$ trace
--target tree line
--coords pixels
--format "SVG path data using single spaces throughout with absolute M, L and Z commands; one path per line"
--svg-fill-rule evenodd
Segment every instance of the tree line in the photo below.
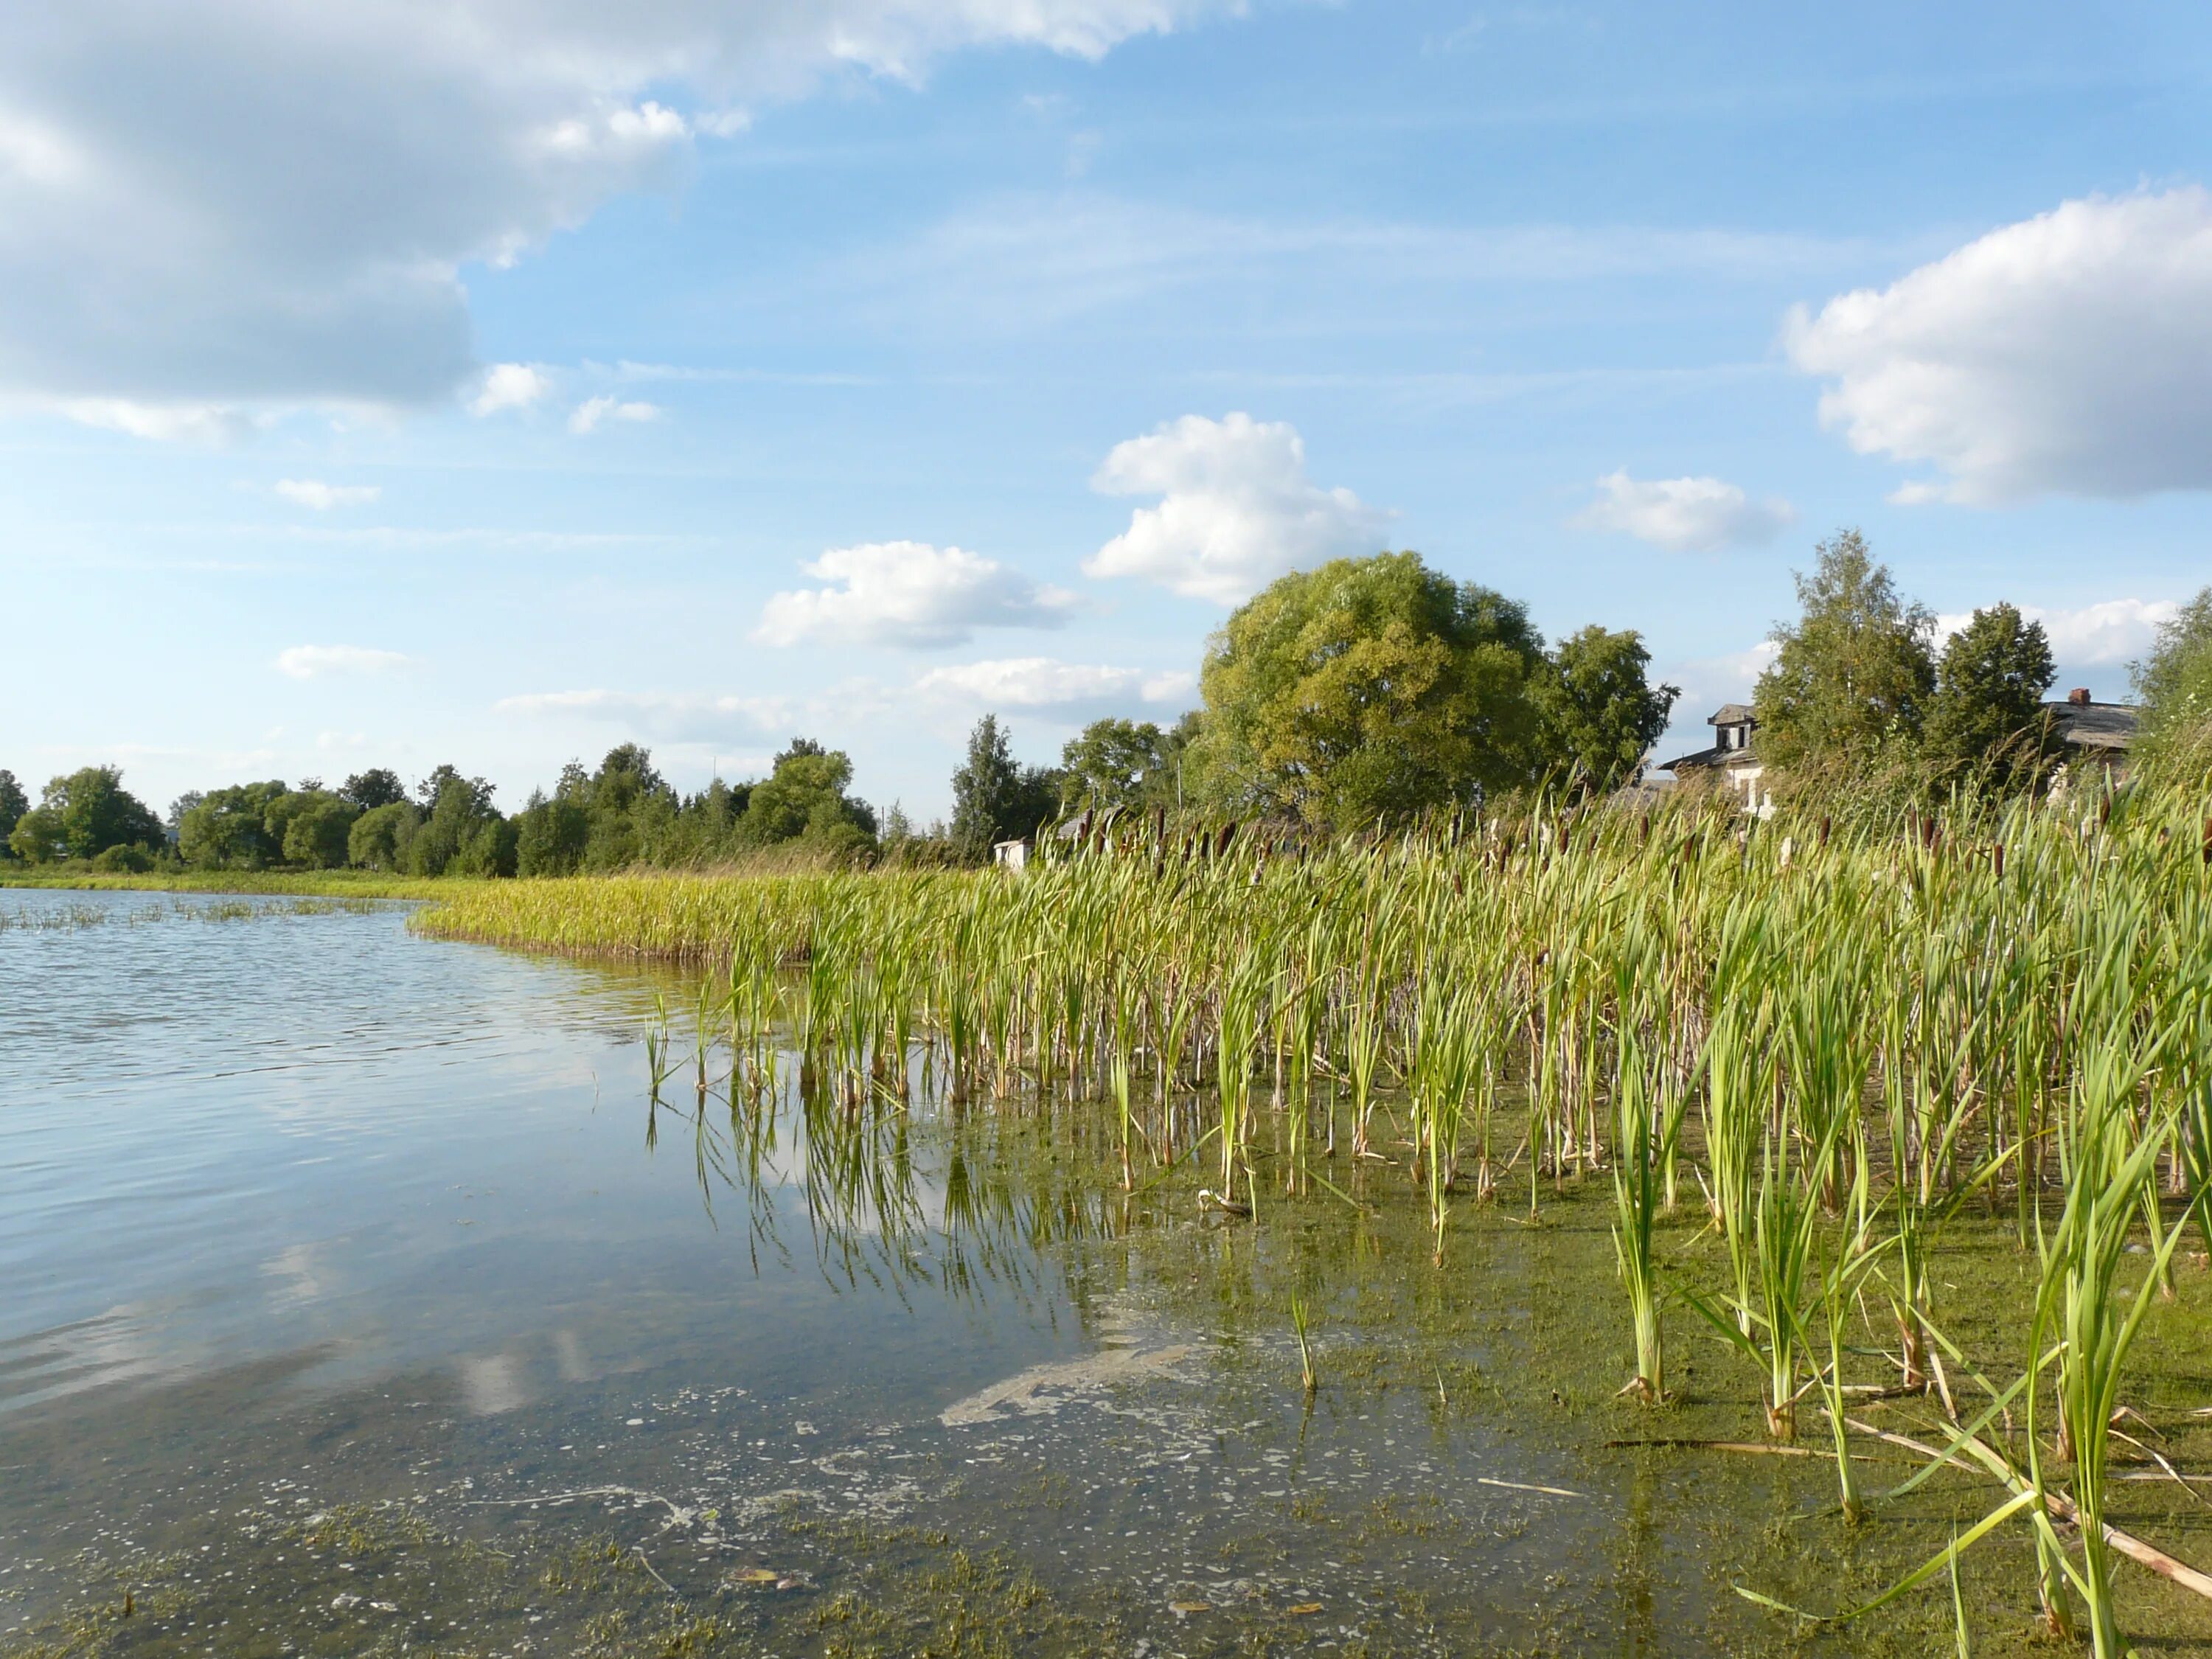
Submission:
M 1283 577 L 1231 615 L 1204 651 L 1200 706 L 1170 725 L 1102 718 L 1066 743 L 1057 767 L 1023 765 L 995 714 L 978 720 L 951 783 L 951 818 L 921 828 L 896 802 L 880 812 L 853 793 L 850 757 L 800 737 L 774 758 L 768 776 L 683 793 L 634 743 L 612 748 L 593 770 L 575 761 L 510 817 L 495 807 L 492 785 L 442 764 L 410 789 L 392 770 L 372 768 L 339 782 L 264 781 L 181 796 L 163 819 L 125 788 L 118 769 L 93 766 L 50 781 L 34 807 L 12 773 L 0 770 L 0 844 L 11 860 L 121 871 L 355 868 L 403 875 L 544 876 L 734 863 L 772 850 L 824 861 L 980 862 L 994 845 L 1085 811 L 1279 819 L 1340 831 L 1481 806 L 1540 787 L 1590 794 L 1637 778 L 1680 693 L 1649 679 L 1650 656 L 1639 633 L 1588 626 L 1547 646 L 1522 605 L 1478 582 L 1453 580 L 1408 550 L 1338 561 Z M 1753 690 L 1758 756 L 1784 784 L 1838 791 L 2041 787 L 2057 763 L 2061 744 L 2045 699 L 2056 672 L 2045 630 L 2008 602 L 1982 609 L 1938 647 L 1933 613 L 1907 599 L 1855 530 L 1818 544 L 1814 570 L 1796 579 L 1801 614 L 1773 629 L 1774 658 Z M 2212 732 L 2212 586 L 2161 628 L 2153 653 L 2134 667 L 2145 753 L 2172 752 Z

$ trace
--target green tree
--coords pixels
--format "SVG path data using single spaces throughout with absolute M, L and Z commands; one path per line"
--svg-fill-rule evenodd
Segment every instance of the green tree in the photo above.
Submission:
M 483 778 L 467 779 L 450 764 L 440 766 L 417 785 L 416 792 L 426 809 L 404 854 L 404 865 L 409 874 L 435 877 L 451 872 L 457 874 L 514 874 L 514 840 L 511 828 L 493 805 L 494 787 Z M 483 848 L 474 844 L 485 836 L 490 838 Z
M 0 860 L 14 856 L 8 842 L 16 825 L 29 809 L 27 797 L 12 771 L 0 769 Z
M 1338 561 L 1282 578 L 1234 613 L 1210 643 L 1203 669 L 1204 722 L 1192 757 L 1217 805 L 1252 811 L 1291 811 L 1310 820 L 1346 828 L 1467 802 L 1479 790 L 1508 789 L 1530 781 L 1537 768 L 1539 719 L 1530 690 L 1542 667 L 1542 642 L 1522 605 L 1478 583 L 1455 583 L 1408 551 Z
M 579 793 L 558 789 L 550 799 L 541 791 L 534 791 L 516 820 L 518 873 L 525 877 L 574 875 L 581 866 L 589 839 L 591 825 L 589 811 Z
M 63 859 L 91 860 L 114 847 L 137 847 L 150 851 L 166 842 L 161 825 L 149 807 L 122 787 L 122 771 L 113 767 L 91 767 L 52 779 L 44 789 L 40 806 L 22 812 L 11 830 L 8 843 L 17 856 L 37 863 Z
M 797 738 L 775 759 L 770 778 L 752 785 L 738 831 L 744 845 L 763 848 L 795 842 L 836 857 L 853 857 L 874 850 L 876 823 L 872 808 L 847 793 L 854 774 L 849 757 L 807 738 Z
M 351 827 L 362 813 L 350 801 L 337 793 L 319 790 L 295 792 L 271 804 L 265 823 L 271 836 L 277 838 L 285 862 L 319 869 L 340 868 L 348 862 Z
M 397 773 L 386 769 L 374 768 L 348 776 L 337 793 L 362 812 L 407 799 L 407 792 Z
M 1902 599 L 1887 567 L 1874 562 L 1859 532 L 1853 528 L 1817 544 L 1815 571 L 1795 578 L 1802 615 L 1796 623 L 1778 623 L 1770 636 L 1780 651 L 1757 684 L 1754 696 L 1758 748 L 1763 758 L 1784 767 L 1821 762 L 1865 758 L 1884 744 L 1917 737 L 1936 681 L 1930 647 L 1935 617 L 1925 607 Z
M 2145 745 L 2153 753 L 2181 747 L 2212 730 L 2212 586 L 2206 586 L 2187 603 L 2173 619 L 2160 626 L 2151 656 L 2131 665 L 2131 681 L 2142 708 L 2142 732 Z
M 1559 641 L 1532 689 L 1541 722 L 1540 748 L 1548 765 L 1565 767 L 1595 789 L 1612 789 L 1632 781 L 1640 762 L 1665 729 L 1680 690 L 1671 684 L 1651 687 L 1646 676 L 1650 657 L 1637 631 L 1609 631 L 1594 623 Z
M 1063 746 L 1060 781 L 1060 805 L 1063 814 L 1085 810 L 1128 809 L 1155 795 L 1169 763 L 1170 741 L 1158 724 L 1108 718 L 1094 721 Z
M 178 828 L 179 850 L 185 862 L 198 868 L 260 869 L 282 860 L 282 828 L 272 836 L 268 822 L 270 808 L 290 791 L 282 780 L 271 780 L 210 791 L 180 817 Z
M 1953 767 L 1992 767 L 2025 781 L 2041 775 L 2058 751 L 2054 724 L 2042 702 L 2057 674 L 2045 630 L 2008 602 L 1988 608 L 1976 610 L 1970 622 L 1948 640 L 1937 666 L 1936 690 L 1928 705 L 1924 730 L 1925 748 L 1931 758 Z
M 599 872 L 620 869 L 644 860 L 647 854 L 647 822 L 657 805 L 673 805 L 667 784 L 652 763 L 650 750 L 634 744 L 625 744 L 611 750 L 580 791 L 588 810 L 590 823 L 585 861 L 587 867 Z M 567 772 L 558 793 L 574 790 Z
M 1059 790 L 1057 775 L 1044 769 L 1022 766 L 1012 755 L 1009 735 L 994 714 L 986 714 L 971 731 L 965 759 L 951 779 L 954 808 L 950 836 L 960 856 L 978 862 L 988 856 L 992 847 L 999 842 L 1030 836 L 1054 815 Z
M 411 802 L 403 799 L 367 811 L 352 825 L 348 836 L 348 861 L 355 867 L 395 874 L 408 867 L 408 856 L 422 817 Z

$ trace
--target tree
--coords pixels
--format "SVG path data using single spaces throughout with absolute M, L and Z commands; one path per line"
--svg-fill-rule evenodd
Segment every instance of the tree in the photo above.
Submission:
M 411 802 L 403 799 L 367 811 L 352 824 L 348 839 L 348 860 L 355 867 L 392 873 L 406 869 L 408 855 L 422 817 Z
M 7 842 L 16 825 L 29 809 L 27 797 L 12 771 L 0 769 L 0 860 L 14 855 Z
M 641 861 L 647 849 L 643 820 L 653 804 L 666 801 L 672 792 L 652 763 L 650 750 L 634 744 L 623 744 L 608 751 L 597 771 L 578 787 L 566 771 L 558 793 L 574 793 L 586 805 L 590 823 L 585 860 L 586 866 L 598 872 L 619 869 Z
M 1062 812 L 1134 807 L 1156 791 L 1168 765 L 1169 740 L 1158 724 L 1110 718 L 1094 721 L 1063 746 L 1060 787 Z
M 465 778 L 455 767 L 441 764 L 417 786 L 416 792 L 427 808 L 404 853 L 404 866 L 410 874 L 434 877 L 446 873 L 512 875 L 514 868 L 514 844 L 512 829 L 492 805 L 494 788 L 486 780 Z M 484 836 L 491 838 L 484 848 L 474 844 Z
M 1216 804 L 1250 811 L 1291 811 L 1310 820 L 1346 828 L 1458 805 L 1485 789 L 1507 789 L 1529 781 L 1536 770 L 1538 716 L 1529 692 L 1542 664 L 1542 642 L 1522 605 L 1478 583 L 1455 583 L 1408 551 L 1340 560 L 1282 578 L 1234 613 L 1210 643 L 1202 673 L 1204 723 L 1193 757 Z
M 265 821 L 272 835 L 277 836 L 285 862 L 313 868 L 328 869 L 343 866 L 349 860 L 350 830 L 362 813 L 348 799 L 326 790 L 302 791 L 272 802 Z
M 1780 647 L 1777 658 L 1759 678 L 1754 694 L 1758 748 L 1763 758 L 1784 768 L 1810 762 L 1865 758 L 1886 744 L 1917 736 L 1936 680 L 1930 647 L 1935 617 L 1924 606 L 1902 599 L 1887 568 L 1873 561 L 1858 531 L 1846 530 L 1816 546 L 1817 568 L 1794 579 L 1802 614 L 1796 624 L 1778 623 L 1769 637 Z
M 1595 788 L 1610 789 L 1632 781 L 1638 764 L 1665 729 L 1680 690 L 1670 684 L 1651 688 L 1645 675 L 1650 657 L 1637 631 L 1609 631 L 1594 623 L 1560 641 L 1532 688 L 1541 722 L 1540 747 L 1548 764 L 1568 767 Z
M 1044 769 L 1022 766 L 1012 755 L 1009 735 L 994 714 L 986 714 L 971 731 L 964 763 L 951 777 L 954 807 L 951 836 L 960 856 L 981 862 L 998 842 L 1030 836 L 1054 814 L 1058 793 L 1056 775 Z
M 2160 626 L 2150 657 L 2130 665 L 2131 681 L 2142 708 L 2142 731 L 2145 746 L 2154 753 L 2182 746 L 2212 728 L 2212 586 L 2206 586 L 2185 605 L 2173 619 Z
M 179 841 L 183 817 L 204 800 L 204 793 L 189 789 L 177 796 L 170 805 L 164 823 L 167 838 L 173 844 Z
M 572 875 L 580 867 L 590 837 L 590 812 L 577 793 L 559 790 L 551 799 L 535 790 L 516 819 L 518 874 L 526 877 Z
M 407 792 L 397 773 L 386 769 L 374 768 L 350 775 L 342 784 L 337 793 L 362 811 L 365 812 L 407 799 Z
M 836 857 L 848 858 L 873 850 L 876 824 L 873 809 L 847 793 L 853 774 L 851 760 L 842 751 L 830 750 L 809 739 L 797 738 L 775 759 L 770 778 L 752 785 L 737 831 L 744 846 L 763 847 L 797 842 Z
M 149 851 L 165 840 L 160 822 L 144 803 L 122 787 L 122 771 L 113 767 L 88 767 L 48 781 L 39 807 L 22 811 L 11 830 L 8 843 L 18 857 L 40 863 L 60 859 L 92 860 L 113 847 L 140 847 Z
M 1936 689 L 1929 705 L 1923 734 L 1930 757 L 1954 767 L 1996 767 L 2027 781 L 2040 775 L 2057 752 L 2058 742 L 2043 700 L 2057 674 L 2045 629 L 2008 602 L 1990 608 L 1975 610 L 1971 621 L 1947 641 L 1937 668 Z
M 270 808 L 290 791 L 282 780 L 271 780 L 210 791 L 180 817 L 178 828 L 179 851 L 186 863 L 200 868 L 258 869 L 282 860 L 282 827 L 272 835 L 268 823 Z

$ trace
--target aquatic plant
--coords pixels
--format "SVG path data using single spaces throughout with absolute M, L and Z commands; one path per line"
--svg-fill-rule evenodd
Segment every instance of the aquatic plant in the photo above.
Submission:
M 781 1048 L 799 1057 L 809 1097 L 860 1118 L 908 1109 L 912 1077 L 951 1109 L 1034 1115 L 1082 1136 L 1081 1101 L 1109 1102 L 1113 1157 L 1129 1202 L 1210 1154 L 1221 1214 L 1255 1209 L 1261 1183 L 1373 1205 L 1385 1170 L 1422 1205 L 1437 1267 L 1444 1267 L 1470 1144 L 1478 1197 L 1517 1174 L 1535 1217 L 1546 1190 L 1601 1175 L 1612 1186 L 1618 1266 L 1637 1348 L 1636 1394 L 1663 1392 L 1662 1304 L 1680 1298 L 1757 1368 L 1767 1431 L 1788 1442 L 1808 1400 L 1823 1411 L 1847 1511 L 1874 1505 L 1853 1484 L 1845 1407 L 1870 1384 L 1847 1377 L 1869 1296 L 1888 1298 L 1898 1381 L 1958 1421 L 1990 1371 L 1943 1338 L 1936 1263 L 1962 1205 L 2007 1203 L 2042 1269 L 2037 1301 L 2017 1310 L 2032 1349 L 2039 1422 L 2065 1432 L 2028 1470 L 1972 1431 L 1951 1456 L 2007 1481 L 2006 1521 L 2050 1516 L 2021 1490 L 2100 1513 L 2097 1409 L 2114 1406 L 2146 1303 L 2172 1292 L 2178 1237 L 2212 1237 L 2212 881 L 2202 799 L 2180 785 L 2154 783 L 1991 805 L 1962 794 L 1936 816 L 1747 822 L 1695 798 L 1650 811 L 1545 798 L 1510 813 L 1337 842 L 1128 820 L 1072 846 L 1049 843 L 1025 872 L 820 872 L 733 878 L 647 876 L 472 886 L 415 919 L 427 933 L 728 967 L 726 999 L 697 1024 L 729 1033 L 733 1094 L 763 1088 Z M 1704 1193 L 1716 1249 L 1663 1267 L 1655 1243 L 1680 1190 Z M 2133 1303 L 2111 1277 L 2139 1236 L 2152 1270 Z M 2094 1580 L 2089 1623 L 2109 1618 L 2109 1585 Z M 1500 1157 L 1499 1114 L 1526 1133 Z M 2045 1548 L 2052 1575 L 2094 1572 Z

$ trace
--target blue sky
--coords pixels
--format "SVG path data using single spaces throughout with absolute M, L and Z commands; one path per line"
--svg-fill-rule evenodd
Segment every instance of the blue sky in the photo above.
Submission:
M 2160 615 L 2204 583 L 2212 461 L 2212 26 L 2199 8 L 1873 5 L 1814 16 L 1778 7 L 1215 3 L 1209 0 L 652 0 L 625 9 L 517 0 L 368 0 L 341 15 L 277 0 L 94 1 L 0 27 L 0 761 L 27 781 L 108 760 L 149 800 L 241 779 L 456 764 L 493 779 L 510 810 L 565 762 L 635 738 L 685 787 L 756 770 L 794 732 L 849 749 L 869 799 L 939 814 L 967 726 L 992 708 L 1037 762 L 1097 713 L 1176 715 L 1226 607 L 1285 567 L 1388 544 L 1526 600 L 1550 637 L 1592 622 L 1638 629 L 1684 700 L 1673 743 L 1744 691 L 1819 537 L 1857 524 L 1910 592 L 1948 616 L 2005 598 L 2045 615 L 2067 683 L 2116 696 Z

